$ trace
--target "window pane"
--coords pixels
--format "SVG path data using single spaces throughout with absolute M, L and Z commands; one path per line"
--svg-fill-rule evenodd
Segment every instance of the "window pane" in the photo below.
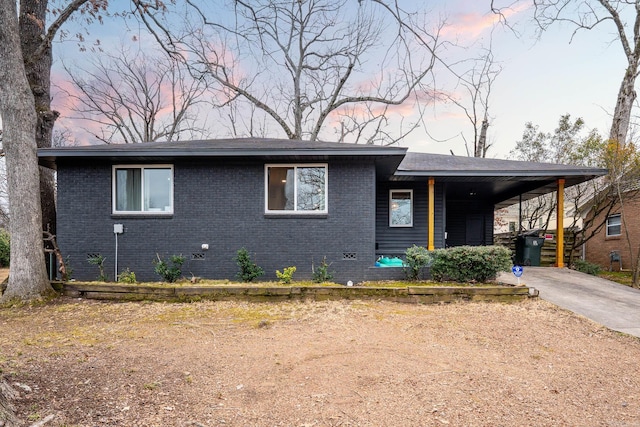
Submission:
M 325 168 L 321 167 L 299 167 L 297 170 L 297 210 L 302 211 L 325 211 Z
M 172 208 L 171 203 L 172 174 L 170 169 L 144 169 L 144 211 L 161 211 L 170 212 Z
M 411 191 L 392 191 L 391 194 L 390 221 L 390 225 L 395 226 L 408 226 L 412 225 Z
M 137 168 L 133 168 L 129 169 L 116 169 L 116 211 L 141 211 L 141 170 Z
M 268 210 L 294 210 L 294 167 L 269 167 L 268 172 Z
M 610 216 L 607 220 L 607 236 L 616 236 L 621 234 L 621 216 L 619 215 L 612 215 L 614 216 Z

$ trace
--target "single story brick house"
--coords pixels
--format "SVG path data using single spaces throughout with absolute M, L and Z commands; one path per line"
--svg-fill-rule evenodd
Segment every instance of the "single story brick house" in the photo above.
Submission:
M 633 264 L 632 259 L 637 256 L 637 249 L 640 245 L 640 224 L 638 220 L 640 216 L 640 202 L 637 187 L 623 193 L 624 207 L 619 203 L 614 204 L 611 208 L 598 213 L 595 219 L 591 222 L 593 229 L 586 232 L 595 234 L 584 245 L 584 259 L 589 262 L 600 266 L 605 270 L 619 271 L 632 269 Z M 591 201 L 584 205 L 587 217 L 591 219 L 594 211 L 590 207 Z
M 234 258 L 239 248 L 247 248 L 255 262 L 265 270 L 265 279 L 275 279 L 275 270 L 296 265 L 296 279 L 311 278 L 312 270 L 325 256 L 336 281 L 341 282 L 403 277 L 400 269 L 374 267 L 377 257 L 400 255 L 414 243 L 433 249 L 447 246 L 492 244 L 494 209 L 603 175 L 603 170 L 582 167 L 408 152 L 405 147 L 248 138 L 110 145 L 100 145 L 39 149 L 39 164 L 57 170 L 57 237 L 60 250 L 70 261 L 76 280 L 96 279 L 98 271 L 86 258 L 99 254 L 106 257 L 105 268 L 111 278 L 128 267 L 141 280 L 158 280 L 153 263 L 156 256 L 185 255 L 184 275 L 233 280 L 238 270 Z

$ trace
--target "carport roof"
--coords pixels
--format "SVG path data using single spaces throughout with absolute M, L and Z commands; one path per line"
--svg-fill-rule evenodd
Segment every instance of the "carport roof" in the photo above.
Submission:
M 558 179 L 565 179 L 565 187 L 569 187 L 607 174 L 607 170 L 603 169 L 569 165 L 508 160 L 466 157 L 447 155 L 408 152 L 392 177 L 395 181 L 412 181 L 433 178 L 438 182 L 444 182 L 447 187 L 447 198 L 452 199 L 467 199 L 474 197 L 480 200 L 489 200 L 498 208 L 509 206 L 518 202 L 521 194 L 524 201 L 556 190 Z

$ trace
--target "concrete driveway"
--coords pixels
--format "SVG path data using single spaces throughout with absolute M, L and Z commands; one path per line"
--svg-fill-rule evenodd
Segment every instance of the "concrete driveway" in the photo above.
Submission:
M 525 267 L 520 282 L 539 291 L 539 296 L 547 301 L 588 318 L 611 329 L 635 336 L 640 338 L 640 290 L 621 285 L 614 282 L 565 268 L 543 267 Z M 501 273 L 497 279 L 502 282 L 513 284 L 517 283 L 517 278 L 511 273 Z

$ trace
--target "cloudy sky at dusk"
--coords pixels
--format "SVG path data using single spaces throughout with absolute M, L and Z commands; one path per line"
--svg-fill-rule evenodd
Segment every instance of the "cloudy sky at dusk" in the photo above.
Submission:
M 619 84 L 625 69 L 625 59 L 619 43 L 615 40 L 612 27 L 578 32 L 571 41 L 572 27 L 555 26 L 537 40 L 530 9 L 523 3 L 509 11 L 508 20 L 519 33 L 519 38 L 509 29 L 497 24 L 497 16 L 489 12 L 490 1 L 464 0 L 428 1 L 434 19 L 445 17 L 447 24 L 442 33 L 447 39 L 456 40 L 461 45 L 470 46 L 470 55 L 476 47 L 488 45 L 493 29 L 492 43 L 495 59 L 503 69 L 495 81 L 490 100 L 489 157 L 506 158 L 521 136 L 526 122 L 537 124 L 544 131 L 552 132 L 561 115 L 567 113 L 584 119 L 588 128 L 596 128 L 603 134 L 607 134 Z M 470 141 L 472 137 L 471 126 L 461 110 L 450 103 L 438 102 L 426 109 L 425 119 L 426 129 L 419 129 L 402 143 L 413 151 L 448 153 L 452 150 L 456 155 L 467 155 L 461 133 Z M 62 85 L 61 58 L 67 63 L 73 58 L 82 61 L 82 57 L 72 53 L 77 49 L 72 42 L 54 44 L 55 65 L 52 79 Z M 102 44 L 105 48 L 122 38 L 122 29 L 112 23 L 106 23 L 95 30 L 100 36 Z M 54 106 L 63 113 L 59 123 L 73 129 L 75 124 L 65 116 L 64 97 L 59 94 L 54 98 Z M 452 82 L 442 82 L 449 91 L 454 87 Z

